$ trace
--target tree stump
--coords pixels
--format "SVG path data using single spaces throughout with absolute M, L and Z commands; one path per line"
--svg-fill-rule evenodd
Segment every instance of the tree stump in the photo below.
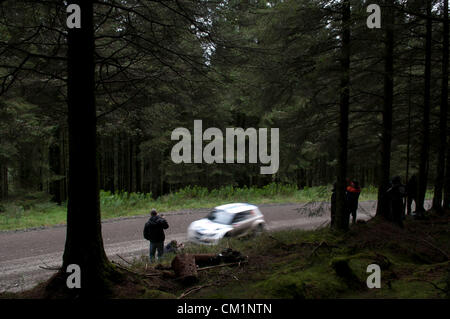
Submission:
M 179 254 L 173 259 L 171 265 L 177 277 L 182 283 L 186 284 L 190 284 L 195 282 L 198 278 L 197 267 L 195 261 L 195 256 L 191 254 Z

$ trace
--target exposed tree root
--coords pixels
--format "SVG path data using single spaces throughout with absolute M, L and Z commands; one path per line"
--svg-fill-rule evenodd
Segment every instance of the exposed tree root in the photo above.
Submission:
M 181 299 L 194 292 L 198 291 L 203 288 L 212 286 L 215 284 L 207 284 L 203 285 L 192 287 L 188 289 L 180 295 L 177 299 Z
M 140 273 L 132 270 L 119 264 L 119 263 L 112 261 L 113 264 L 117 267 L 128 272 L 138 276 L 145 277 L 150 277 L 159 276 L 163 275 L 161 273 L 155 274 L 150 274 Z

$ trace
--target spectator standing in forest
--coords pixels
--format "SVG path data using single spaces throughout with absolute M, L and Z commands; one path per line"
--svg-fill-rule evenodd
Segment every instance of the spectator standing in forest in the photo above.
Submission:
M 162 216 L 158 216 L 156 210 L 152 209 L 150 218 L 145 225 L 144 230 L 144 238 L 150 241 L 150 249 L 149 247 L 150 255 L 150 261 L 153 262 L 155 258 L 156 250 L 158 253 L 158 260 L 162 257 L 164 253 L 164 242 L 165 238 L 164 229 L 167 229 L 169 226 L 166 220 Z
M 391 220 L 399 226 L 403 227 L 404 198 L 406 195 L 406 187 L 401 182 L 400 176 L 396 176 L 392 179 L 391 186 L 387 191 L 387 198 L 389 202 L 389 219 Z
M 413 200 L 416 205 L 417 193 L 417 179 L 416 175 L 412 175 L 407 183 L 406 187 L 407 201 L 407 215 L 411 215 L 411 207 Z
M 356 218 L 358 206 L 358 202 L 361 190 L 358 181 L 350 181 L 350 182 L 346 189 L 346 203 L 348 214 L 352 216 L 352 224 L 356 224 Z

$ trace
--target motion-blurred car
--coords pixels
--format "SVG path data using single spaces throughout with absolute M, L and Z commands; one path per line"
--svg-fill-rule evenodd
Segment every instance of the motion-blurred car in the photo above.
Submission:
M 188 228 L 187 236 L 189 241 L 202 244 L 217 244 L 219 240 L 225 237 L 237 237 L 249 234 L 258 234 L 265 231 L 266 225 L 263 215 L 260 211 L 257 206 L 245 203 L 234 203 L 216 207 L 209 213 L 207 217 L 193 222 Z

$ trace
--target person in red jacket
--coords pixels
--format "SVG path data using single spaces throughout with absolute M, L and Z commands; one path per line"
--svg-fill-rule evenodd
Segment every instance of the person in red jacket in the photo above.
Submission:
M 350 181 L 350 183 L 347 187 L 346 192 L 346 205 L 349 216 L 351 215 L 352 217 L 352 223 L 355 224 L 356 222 L 356 217 L 358 206 L 358 201 L 361 190 L 358 181 Z

